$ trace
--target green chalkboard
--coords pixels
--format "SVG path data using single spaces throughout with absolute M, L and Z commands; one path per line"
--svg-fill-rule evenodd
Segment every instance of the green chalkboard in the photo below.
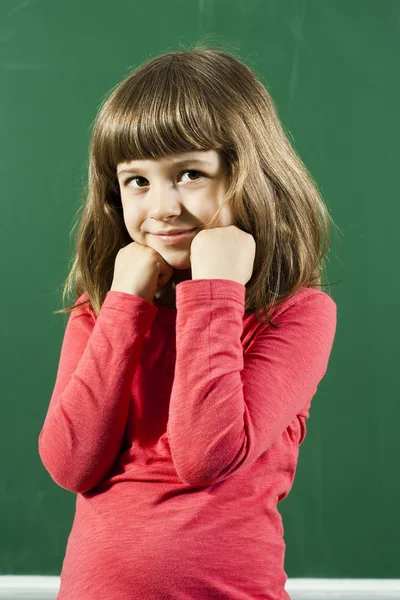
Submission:
M 399 136 L 399 39 L 400 5 L 398 1 L 243 0 L 163 0 L 100 2 L 71 0 L 67 2 L 3 0 L 0 11 L 2 238 L 2 350 L 1 377 L 3 384 L 1 435 L 2 476 L 0 486 L 1 574 L 59 575 L 74 512 L 75 495 L 57 486 L 42 465 L 38 452 L 38 439 L 54 384 L 66 317 L 52 313 L 61 306 L 60 286 L 67 274 L 72 251 L 71 226 L 86 184 L 89 132 L 98 107 L 106 93 L 138 65 L 157 54 L 182 49 L 210 34 L 209 42 L 236 54 L 257 72 L 272 94 L 287 134 L 316 181 L 340 231 L 333 231 L 328 263 L 328 281 L 345 280 L 329 290 L 338 307 L 337 333 L 327 374 L 314 397 L 293 489 L 280 506 L 285 531 L 287 572 L 289 577 L 398 578 L 399 498 L 398 458 L 400 454 L 398 430 L 399 290 L 398 248 L 400 215 L 398 190 Z

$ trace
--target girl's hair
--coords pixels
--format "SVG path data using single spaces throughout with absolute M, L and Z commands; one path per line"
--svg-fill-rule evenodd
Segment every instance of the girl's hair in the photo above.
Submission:
M 236 226 L 254 237 L 256 245 L 253 275 L 246 285 L 245 310 L 255 313 L 258 322 L 263 322 L 261 312 L 271 326 L 275 326 L 270 320 L 273 309 L 303 287 L 323 287 L 321 280 L 325 270 L 324 259 L 330 240 L 329 224 L 332 219 L 317 189 L 316 184 L 285 135 L 272 99 L 265 87 L 249 67 L 229 53 L 198 44 L 194 49 L 167 53 L 145 62 L 115 87 L 98 110 L 91 135 L 89 155 L 88 182 L 85 201 L 76 215 L 79 226 L 72 267 L 63 286 L 63 305 L 68 295 L 78 298 L 86 291 L 88 298 L 85 302 L 64 308 L 53 313 L 66 313 L 89 302 L 97 317 L 112 282 L 115 259 L 118 251 L 132 241 L 124 223 L 119 187 L 116 172 L 118 163 L 139 159 L 155 159 L 173 154 L 193 151 L 216 150 L 228 167 L 228 188 L 224 204 L 231 207 Z M 207 224 L 206 229 L 215 226 L 221 206 Z

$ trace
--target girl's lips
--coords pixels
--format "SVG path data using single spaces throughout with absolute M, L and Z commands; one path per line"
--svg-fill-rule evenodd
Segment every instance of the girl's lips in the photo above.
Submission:
M 178 244 L 182 241 L 186 241 L 192 237 L 198 229 L 198 227 L 178 234 L 163 235 L 157 234 L 153 234 L 164 243 L 168 245 Z

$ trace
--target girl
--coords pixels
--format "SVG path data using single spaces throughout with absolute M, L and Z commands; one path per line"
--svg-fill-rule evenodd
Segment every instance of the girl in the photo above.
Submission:
M 76 511 L 63 562 L 58 600 L 187 600 L 191 599 L 274 600 L 289 598 L 285 588 L 283 524 L 276 505 L 286 497 L 292 487 L 300 445 L 304 439 L 311 400 L 326 371 L 336 329 L 336 303 L 321 288 L 322 262 L 328 247 L 330 215 L 306 169 L 285 136 L 270 95 L 251 69 L 229 53 L 200 46 L 193 49 L 161 55 L 142 65 L 116 87 L 100 108 L 92 132 L 87 197 L 80 223 L 74 262 L 64 288 L 64 298 L 74 290 L 74 304 L 56 312 L 69 312 L 54 389 L 39 440 L 39 455 L 56 484 L 76 494 Z

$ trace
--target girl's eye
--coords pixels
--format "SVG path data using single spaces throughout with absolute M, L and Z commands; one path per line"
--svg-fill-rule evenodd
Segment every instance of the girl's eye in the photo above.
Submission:
M 204 174 L 198 171 L 194 170 L 186 170 L 181 173 L 181 175 L 185 173 L 194 173 L 198 175 L 200 175 L 200 177 L 195 179 L 190 179 L 189 182 L 192 181 L 196 181 L 200 179 L 204 176 Z M 138 176 L 132 176 L 125 181 L 125 185 L 127 185 L 133 180 L 142 180 L 140 179 L 147 181 L 144 177 Z M 139 189 L 145 186 L 140 186 L 139 187 L 135 187 L 132 189 Z

